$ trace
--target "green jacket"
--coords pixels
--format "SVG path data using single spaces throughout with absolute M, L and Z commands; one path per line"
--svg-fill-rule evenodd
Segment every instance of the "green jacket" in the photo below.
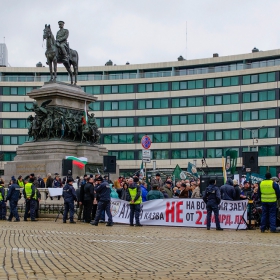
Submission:
M 148 192 L 147 197 L 147 201 L 157 199 L 164 199 L 164 197 L 162 193 L 163 192 L 161 192 L 157 190 L 152 190 Z

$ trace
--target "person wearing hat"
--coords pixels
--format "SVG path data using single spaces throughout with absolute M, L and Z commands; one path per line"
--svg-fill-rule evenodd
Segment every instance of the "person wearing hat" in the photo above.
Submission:
M 70 223 L 74 224 L 77 222 L 74 222 L 74 201 L 77 201 L 77 198 L 75 190 L 73 186 L 74 179 L 71 177 L 70 176 L 67 180 L 67 182 L 63 188 L 62 196 L 64 200 L 64 208 L 63 219 L 63 223 L 66 223 L 67 215 L 68 217 L 68 212 L 70 212 Z
M 99 200 L 97 206 L 97 210 L 94 221 L 90 223 L 91 225 L 98 226 L 98 223 L 103 211 L 105 211 L 108 217 L 108 221 L 106 225 L 107 226 L 113 226 L 113 223 L 111 211 L 111 195 L 110 197 L 111 191 L 110 186 L 108 182 L 105 180 L 103 180 L 102 176 L 98 176 L 95 180 L 97 183 L 96 187 L 94 188 L 94 192 L 95 190 L 97 196 L 99 196 Z
M 214 213 L 216 225 L 216 230 L 223 230 L 220 225 L 219 216 L 219 205 L 221 201 L 221 196 L 219 188 L 216 185 L 216 180 L 214 179 L 210 179 L 209 181 L 209 185 L 206 189 L 203 196 L 203 201 L 205 202 L 207 211 L 207 230 L 210 230 L 211 222 L 211 217 L 213 211 Z
M 67 59 L 68 58 L 68 54 L 67 53 L 66 48 L 68 48 L 67 40 L 69 35 L 69 31 L 66 29 L 64 29 L 64 21 L 58 21 L 58 23 L 60 30 L 57 32 L 56 37 L 56 45 L 61 51 L 63 55 L 63 60 Z
M 34 173 L 31 173 L 29 177 L 29 182 L 33 182 L 31 183 L 34 184 L 36 188 L 39 188 L 39 183 L 37 179 L 38 178 L 36 178 Z
M 163 181 L 162 181 L 160 173 L 156 173 L 156 175 L 153 179 L 152 177 L 151 184 L 151 188 L 153 185 L 157 185 L 160 189 L 160 187 L 163 187 Z
M 25 186 L 23 190 L 23 194 L 25 199 L 26 204 L 25 208 L 24 221 L 27 221 L 27 217 L 29 212 L 30 212 L 30 215 L 31 221 L 37 221 L 35 218 L 35 213 L 37 205 L 37 191 L 35 185 L 33 184 L 34 180 L 32 176 L 30 179 L 29 177 L 29 181 L 25 180 L 25 182 L 24 180 Z
M 166 193 L 167 193 L 168 197 L 168 198 L 172 198 L 173 197 L 172 186 L 172 182 L 169 180 L 167 180 L 163 188 Z
M 252 192 L 252 189 L 250 185 L 249 181 L 245 180 L 243 183 L 243 188 L 241 192 L 240 197 L 241 200 L 245 200 L 248 199 L 248 198 Z
M 280 231 L 276 230 L 276 215 L 277 201 L 280 197 L 280 192 L 278 184 L 274 182 L 271 178 L 271 174 L 270 173 L 266 173 L 265 178 L 260 184 L 260 186 L 258 190 L 259 197 L 261 201 L 262 205 L 261 229 L 261 232 L 264 233 L 268 222 L 269 220 L 270 228 L 270 232 L 273 233 L 280 232 Z
M 141 192 L 141 187 L 142 186 L 138 185 L 139 180 L 138 177 L 134 177 L 136 178 L 130 178 L 128 182 L 128 190 L 129 198 L 128 198 L 130 205 L 130 226 L 134 226 L 134 216 L 136 222 L 135 226 L 142 226 L 140 222 L 140 215 L 142 199 Z
M 10 214 L 8 220 L 8 221 L 12 221 L 12 218 L 15 217 L 15 222 L 19 222 L 20 220 L 18 213 L 17 207 L 18 203 L 18 200 L 21 198 L 20 187 L 17 183 L 17 181 L 13 175 L 12 177 L 12 184 L 9 189 L 8 192 L 6 199 L 6 202 L 9 201 L 10 209 Z M 5 218 L 6 220 L 6 217 Z

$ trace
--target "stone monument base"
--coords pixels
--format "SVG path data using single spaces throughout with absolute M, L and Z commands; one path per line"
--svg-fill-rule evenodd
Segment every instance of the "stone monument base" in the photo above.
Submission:
M 5 163 L 5 180 L 9 180 L 13 175 L 17 178 L 20 174 L 24 177 L 33 172 L 36 176 L 40 174 L 42 178 L 46 177 L 48 173 L 54 174 L 55 172 L 62 176 L 62 161 L 66 156 L 85 157 L 88 159 L 88 163 L 96 165 L 103 165 L 103 156 L 108 153 L 106 148 L 98 145 L 95 146 L 82 144 L 78 145 L 74 142 L 62 141 L 46 141 L 42 142 L 27 142 L 17 148 L 17 155 L 12 162 Z M 81 169 L 74 165 L 73 164 L 72 177 L 81 176 L 85 173 L 85 168 Z

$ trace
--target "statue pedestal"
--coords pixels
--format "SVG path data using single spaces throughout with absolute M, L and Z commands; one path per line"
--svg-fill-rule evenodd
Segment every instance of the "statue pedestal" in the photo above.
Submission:
M 25 176 L 31 173 L 45 177 L 49 173 L 62 175 L 62 161 L 67 156 L 82 157 L 86 157 L 91 166 L 98 166 L 99 169 L 103 164 L 103 156 L 109 154 L 106 148 L 96 144 L 89 144 L 84 141 L 81 144 L 81 140 L 74 141 L 70 139 L 60 138 L 61 134 L 49 139 L 39 138 L 34 142 L 26 142 L 22 145 L 18 146 L 17 150 L 17 154 L 13 161 L 5 164 L 4 171 L 5 179 L 9 180 L 13 174 L 16 178 L 20 175 Z M 93 95 L 87 94 L 79 87 L 63 83 L 46 83 L 42 88 L 34 90 L 28 94 L 30 98 L 35 99 L 38 105 L 46 109 L 55 110 L 62 108 L 62 112 L 66 112 L 70 111 L 79 118 L 78 121 L 82 122 L 81 116 L 84 112 L 85 106 L 92 102 L 95 102 L 97 98 Z M 73 177 L 85 174 L 85 168 L 81 169 L 74 165 L 72 171 Z M 47 114 L 44 115 L 44 109 L 42 109 L 41 121 L 47 118 Z M 41 104 L 48 100 L 52 100 L 46 107 Z M 82 125 L 79 126 L 81 130 Z

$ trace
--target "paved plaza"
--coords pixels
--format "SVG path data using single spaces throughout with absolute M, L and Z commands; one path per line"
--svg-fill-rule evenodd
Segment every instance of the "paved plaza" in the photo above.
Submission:
M 145 226 L 141 228 L 132 227 L 125 225 L 115 225 L 109 228 L 102 224 L 97 227 L 82 223 L 72 224 L 63 224 L 61 220 L 55 221 L 51 219 L 35 223 L 27 222 L 18 223 L 1 221 L 0 253 L 2 266 L 0 273 L 0 279 L 122 279 L 259 279 L 280 279 L 279 253 L 280 247 L 280 234 L 266 233 L 262 234 L 258 231 L 244 231 L 226 230 L 219 232 L 215 230 L 207 231 L 203 229 L 190 228 Z

